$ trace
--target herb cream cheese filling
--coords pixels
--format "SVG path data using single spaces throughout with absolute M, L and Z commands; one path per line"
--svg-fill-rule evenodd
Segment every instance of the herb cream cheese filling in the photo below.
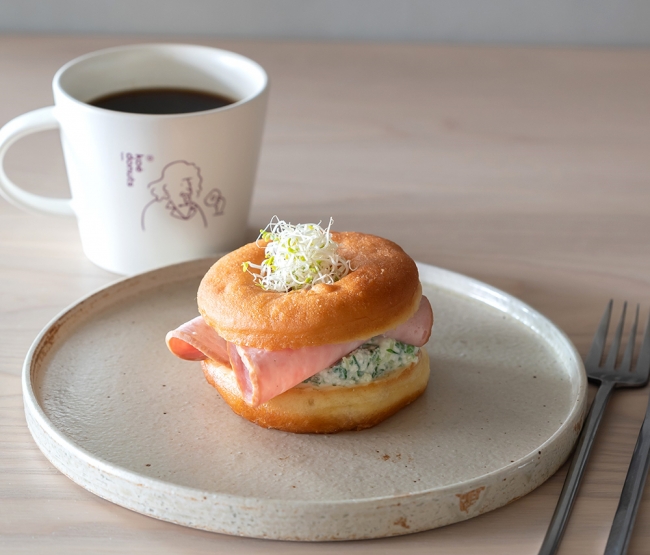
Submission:
M 320 387 L 327 386 L 350 386 L 367 384 L 394 370 L 416 363 L 419 355 L 419 348 L 390 338 L 378 336 L 372 338 L 333 365 L 321 371 L 303 382 L 312 386 Z

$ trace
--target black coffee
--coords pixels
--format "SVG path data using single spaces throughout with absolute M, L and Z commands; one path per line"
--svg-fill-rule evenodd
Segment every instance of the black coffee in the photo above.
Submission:
M 171 88 L 152 88 L 148 89 L 137 89 L 110 94 L 94 99 L 88 103 L 94 106 L 115 111 L 148 114 L 175 114 L 196 112 L 220 108 L 232 104 L 236 100 L 214 93 L 187 89 Z

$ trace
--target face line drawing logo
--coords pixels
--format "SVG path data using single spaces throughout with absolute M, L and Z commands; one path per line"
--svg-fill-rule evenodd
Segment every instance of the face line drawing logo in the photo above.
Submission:
M 200 197 L 203 180 L 200 169 L 196 164 L 182 160 L 177 160 L 166 165 L 163 169 L 160 178 L 146 185 L 154 198 L 143 209 L 141 219 L 141 229 L 146 231 L 145 218 L 147 212 L 151 207 L 160 203 L 171 217 L 182 220 L 188 220 L 199 214 L 206 228 L 208 224 L 207 219 L 203 210 L 196 201 Z
M 183 160 L 177 160 L 164 166 L 160 178 L 149 183 L 146 187 L 154 198 L 145 205 L 141 215 L 141 231 L 146 231 L 145 217 L 153 211 L 165 214 L 170 217 L 180 220 L 190 220 L 199 214 L 204 228 L 208 228 L 208 219 L 203 208 L 199 205 L 198 201 L 203 189 L 203 178 L 200 168 L 196 164 Z M 213 188 L 204 195 L 203 203 L 209 210 L 208 216 L 220 216 L 224 214 L 226 201 L 219 188 Z

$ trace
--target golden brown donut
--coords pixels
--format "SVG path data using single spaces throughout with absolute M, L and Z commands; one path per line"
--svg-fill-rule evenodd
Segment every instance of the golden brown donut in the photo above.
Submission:
M 205 321 L 223 338 L 233 343 L 268 350 L 292 349 L 366 339 L 395 328 L 409 319 L 418 309 L 421 296 L 421 287 L 415 262 L 397 245 L 386 239 L 371 235 L 354 232 L 332 232 L 332 237 L 339 245 L 338 253 L 351 262 L 353 271 L 332 285 L 319 284 L 307 289 L 282 293 L 263 290 L 254 283 L 253 276 L 242 270 L 242 263 L 249 261 L 259 265 L 264 258 L 266 242 L 248 244 L 228 254 L 215 263 L 202 280 L 197 294 L 198 308 Z
M 260 426 L 296 433 L 328 433 L 369 428 L 381 422 L 418 398 L 425 390 L 429 377 L 429 358 L 426 350 L 421 348 L 418 362 L 394 371 L 367 384 L 349 387 L 334 386 L 318 387 L 308 384 L 301 384 L 255 408 L 246 404 L 243 400 L 232 369 L 209 359 L 202 362 L 203 371 L 208 382 L 215 388 L 235 413 Z

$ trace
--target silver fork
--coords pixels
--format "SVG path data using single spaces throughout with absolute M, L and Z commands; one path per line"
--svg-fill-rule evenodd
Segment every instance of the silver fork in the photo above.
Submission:
M 638 305 L 626 348 L 620 366 L 616 366 L 624 325 L 627 303 L 624 303 L 621 317 L 605 362 L 601 366 L 612 309 L 613 301 L 610 300 L 604 313 L 585 362 L 585 367 L 588 379 L 601 383 L 586 419 L 555 511 L 538 555 L 552 555 L 557 551 L 568 520 L 601 419 L 611 394 L 616 387 L 640 387 L 647 384 L 650 371 L 650 317 L 646 326 L 644 338 L 637 362 L 635 371 L 631 372 L 633 354 L 638 322 L 639 310 Z
M 650 400 L 649 400 L 643 422 L 640 430 L 624 484 L 607 543 L 604 555 L 623 555 L 627 552 L 637 512 L 643 493 L 645 484 L 650 466 Z

